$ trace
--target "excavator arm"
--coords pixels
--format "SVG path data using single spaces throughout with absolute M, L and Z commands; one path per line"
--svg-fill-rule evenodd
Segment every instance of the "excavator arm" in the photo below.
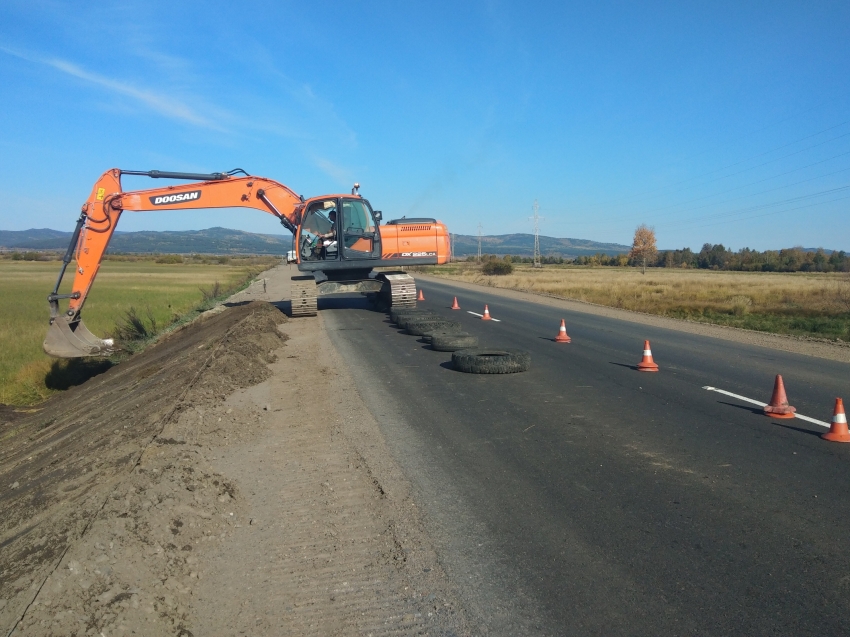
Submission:
M 285 185 L 266 178 L 236 175 L 240 169 L 226 173 L 199 174 L 153 171 L 145 172 L 110 169 L 100 177 L 84 205 L 53 291 L 48 297 L 50 308 L 50 326 L 43 347 L 47 354 L 61 358 L 108 355 L 113 349 L 112 340 L 95 337 L 85 326 L 81 317 L 81 311 L 96 276 L 110 240 L 124 211 L 153 211 L 243 207 L 256 209 L 274 215 L 290 232 L 296 232 L 303 206 L 303 199 Z M 187 179 L 194 182 L 153 189 L 123 192 L 121 185 L 121 174 L 148 176 L 152 178 Z M 71 294 L 59 294 L 60 285 L 72 258 L 77 262 Z M 62 314 L 59 308 L 59 300 L 69 299 L 68 309 Z

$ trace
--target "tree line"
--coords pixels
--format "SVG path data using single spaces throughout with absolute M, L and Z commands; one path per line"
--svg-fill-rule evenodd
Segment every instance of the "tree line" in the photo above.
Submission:
M 850 255 L 841 250 L 828 253 L 822 249 L 812 251 L 797 247 L 779 250 L 758 251 L 749 248 L 733 251 L 720 244 L 705 243 L 699 253 L 687 248 L 672 250 L 660 250 L 646 261 L 647 267 L 658 267 L 770 272 L 850 272 Z M 629 266 L 642 267 L 644 255 L 615 254 L 617 255 L 597 254 L 573 258 L 541 254 L 541 263 L 546 264 L 568 264 L 594 266 Z M 482 255 L 482 265 L 497 261 L 528 264 L 533 262 L 532 257 L 509 255 Z M 471 262 L 477 261 L 477 256 L 473 255 L 465 259 Z
M 659 250 L 647 264 L 650 267 L 668 267 L 742 271 L 781 272 L 850 272 L 850 257 L 843 251 L 835 251 L 829 254 L 823 249 L 812 251 L 797 247 L 778 250 L 761 251 L 745 248 L 735 251 L 727 248 L 722 244 L 713 244 L 706 243 L 698 253 L 688 248 L 673 250 Z M 612 255 L 598 254 L 575 259 L 574 263 L 578 265 L 605 265 L 610 266 L 641 265 L 641 258 L 628 255 Z

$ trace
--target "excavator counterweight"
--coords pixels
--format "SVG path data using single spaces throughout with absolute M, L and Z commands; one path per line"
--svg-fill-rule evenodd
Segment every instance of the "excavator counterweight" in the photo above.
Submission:
M 210 208 L 253 208 L 275 216 L 286 229 L 292 232 L 298 270 L 303 274 L 292 279 L 292 316 L 315 316 L 318 296 L 357 291 L 365 293 L 384 305 L 415 305 L 415 283 L 406 272 L 372 270 L 379 267 L 445 263 L 450 253 L 449 236 L 445 226 L 434 219 L 400 219 L 381 226 L 381 213 L 372 210 L 370 204 L 357 193 L 358 184 L 350 195 L 325 195 L 305 200 L 285 185 L 270 179 L 252 176 L 241 169 L 220 173 L 189 173 L 109 169 L 96 182 L 82 210 L 53 291 L 48 297 L 50 308 L 50 326 L 43 345 L 45 353 L 58 358 L 106 356 L 116 351 L 112 339 L 101 339 L 90 332 L 83 323 L 81 312 L 121 215 L 125 211 L 173 211 Z M 193 182 L 145 190 L 123 191 L 121 184 L 121 175 L 147 176 L 151 178 L 189 180 Z M 71 294 L 59 294 L 60 285 L 67 268 L 73 259 L 76 264 Z M 61 313 L 58 301 L 68 299 L 68 309 Z

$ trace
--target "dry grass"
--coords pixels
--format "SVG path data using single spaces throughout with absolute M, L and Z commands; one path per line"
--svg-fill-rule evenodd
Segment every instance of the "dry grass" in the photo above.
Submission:
M 484 276 L 475 265 L 462 263 L 426 269 L 430 274 L 496 287 L 537 292 L 619 308 L 778 333 L 795 334 L 850 340 L 850 279 L 847 274 L 827 273 L 757 273 L 661 268 L 651 268 L 645 276 L 636 268 L 553 266 L 536 269 L 523 265 L 515 266 L 514 274 L 502 276 Z

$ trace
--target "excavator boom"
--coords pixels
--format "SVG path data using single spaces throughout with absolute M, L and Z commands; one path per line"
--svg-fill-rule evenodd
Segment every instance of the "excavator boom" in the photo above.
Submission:
M 290 231 L 295 232 L 304 200 L 285 185 L 270 179 L 246 175 L 234 176 L 239 170 L 223 173 L 202 174 L 155 171 L 126 171 L 112 169 L 105 172 L 95 184 L 82 210 L 53 292 L 48 297 L 50 308 L 50 326 L 43 347 L 47 354 L 61 358 L 108 355 L 114 349 L 111 340 L 97 338 L 85 326 L 80 316 L 82 308 L 96 276 L 109 242 L 124 211 L 152 211 L 239 207 L 254 208 L 273 215 Z M 195 182 L 145 190 L 124 192 L 121 186 L 121 174 L 148 176 L 152 178 L 189 179 Z M 59 295 L 59 288 L 67 268 L 73 257 L 77 262 L 71 294 Z M 59 300 L 68 299 L 69 305 L 65 313 L 60 313 Z

